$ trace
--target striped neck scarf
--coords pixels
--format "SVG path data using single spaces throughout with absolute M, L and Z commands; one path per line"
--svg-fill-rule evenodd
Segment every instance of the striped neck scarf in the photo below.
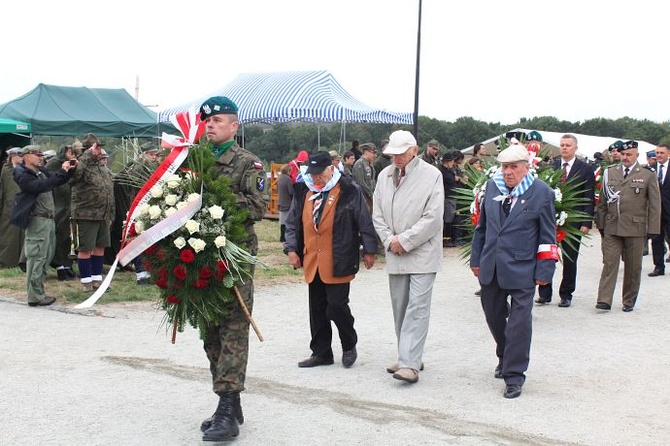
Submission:
M 500 197 L 496 197 L 496 200 L 502 201 L 509 197 L 517 198 L 524 194 L 532 184 L 535 178 L 530 171 L 526 174 L 519 184 L 509 191 L 504 181 L 502 171 L 498 171 L 493 177 L 494 182 L 502 195 Z

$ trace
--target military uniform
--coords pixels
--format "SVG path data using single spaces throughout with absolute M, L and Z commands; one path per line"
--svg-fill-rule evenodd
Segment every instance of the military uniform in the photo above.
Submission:
M 418 157 L 427 163 L 434 166 L 439 168 L 440 164 L 441 164 L 439 159 L 437 158 L 433 158 L 427 154 L 427 151 L 425 151 Z
M 598 228 L 603 230 L 602 246 L 603 256 L 603 267 L 598 290 L 597 304 L 606 304 L 611 307 L 618 273 L 620 259 L 622 255 L 625 266 L 622 297 L 624 307 L 633 308 L 639 292 L 643 252 L 647 234 L 660 234 L 660 195 L 658 181 L 655 174 L 635 163 L 631 168 L 628 176 L 624 179 L 624 165 L 611 166 L 606 171 L 596 211 L 596 221 Z
M 353 178 L 361 188 L 368 202 L 370 209 L 375 187 L 375 168 L 364 158 L 362 157 L 354 163 L 352 170 Z
M 23 249 L 24 237 L 24 230 L 14 225 L 10 224 L 10 218 L 16 194 L 21 190 L 12 178 L 13 166 L 10 164 L 6 164 L 1 168 L 0 181 L 0 234 L 3 234 L 0 238 L 0 268 L 12 268 L 18 266 Z
M 56 243 L 54 254 L 51 264 L 56 267 L 64 267 L 69 271 L 72 265 L 72 261 L 70 257 L 71 249 L 71 237 L 70 218 L 71 210 L 70 206 L 71 198 L 71 187 L 69 182 L 55 188 L 53 192 L 55 211 Z M 56 172 L 60 170 L 62 163 L 66 160 L 65 155 L 68 147 L 63 147 L 58 155 L 48 161 L 45 167 L 51 172 Z M 59 278 L 63 275 L 59 273 Z

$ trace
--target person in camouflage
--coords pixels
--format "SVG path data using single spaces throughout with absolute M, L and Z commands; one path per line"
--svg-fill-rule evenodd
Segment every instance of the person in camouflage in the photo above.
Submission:
M 206 137 L 212 144 L 212 148 L 217 158 L 216 170 L 219 175 L 224 175 L 231 179 L 230 187 L 237 197 L 237 207 L 246 211 L 248 216 L 245 226 L 248 236 L 246 247 L 251 254 L 256 255 L 259 247 L 254 229 L 254 222 L 262 219 L 267 209 L 268 201 L 265 195 L 266 174 L 258 157 L 238 145 L 234 138 L 239 126 L 237 106 L 228 98 L 220 96 L 214 96 L 205 101 L 200 108 L 201 119 L 206 122 Z M 238 425 L 244 422 L 240 401 L 240 393 L 244 388 L 248 357 L 249 323 L 240 307 L 235 307 L 219 324 L 207 327 L 204 342 L 204 349 L 209 360 L 213 383 L 213 390 L 219 397 L 218 406 L 213 416 L 202 422 L 203 441 L 224 441 L 236 437 L 239 433 Z M 253 278 L 237 285 L 240 293 L 250 312 L 253 306 Z
M 22 163 L 22 159 L 19 146 L 7 150 L 7 162 L 2 166 L 0 174 L 0 234 L 3 234 L 0 238 L 0 268 L 13 268 L 20 264 L 23 252 L 24 238 L 24 230 L 10 223 L 10 219 L 16 195 L 20 192 L 20 188 L 13 179 L 13 171 L 16 166 Z
M 78 252 L 77 259 L 82 287 L 86 292 L 97 288 L 102 284 L 102 274 L 105 247 L 110 246 L 110 226 L 115 214 L 112 176 L 103 159 L 106 155 L 98 138 L 93 134 L 89 132 L 82 141 L 82 147 L 84 151 L 80 158 L 71 181 L 71 214 L 76 226 Z
M 71 198 L 71 187 L 69 182 L 57 187 L 53 190 L 53 194 L 55 209 L 56 244 L 53 258 L 50 265 L 56 268 L 58 280 L 61 281 L 73 280 L 76 276 L 72 270 L 72 260 L 70 259 L 71 245 L 71 235 L 70 218 L 71 210 L 70 206 Z M 75 148 L 71 145 L 65 145 L 60 149 L 58 154 L 47 162 L 45 168 L 51 172 L 56 172 L 60 170 L 63 162 L 76 159 Z

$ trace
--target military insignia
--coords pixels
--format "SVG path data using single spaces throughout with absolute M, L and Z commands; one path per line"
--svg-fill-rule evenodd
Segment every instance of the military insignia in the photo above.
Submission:
M 254 167 L 255 169 L 259 169 L 259 170 L 263 168 L 262 164 L 258 162 L 254 162 Z
M 205 114 L 209 115 L 211 112 L 212 111 L 209 105 L 205 104 L 202 107 L 202 108 L 205 113 Z
M 635 193 L 638 194 L 640 193 L 640 189 L 639 188 L 635 188 Z
M 218 105 L 214 105 L 214 110 L 216 111 L 220 111 L 221 109 L 220 105 L 216 104 Z
M 258 177 L 256 181 L 256 186 L 258 191 L 264 191 L 265 180 L 261 177 Z

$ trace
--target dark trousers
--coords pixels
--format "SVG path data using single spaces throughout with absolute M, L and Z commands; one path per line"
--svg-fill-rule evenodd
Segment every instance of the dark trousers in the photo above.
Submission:
M 566 243 L 561 244 L 562 258 L 562 278 L 559 289 L 559 298 L 564 299 L 571 300 L 576 287 L 577 263 L 581 241 L 581 235 L 574 243 L 574 247 Z M 538 293 L 540 297 L 551 300 L 553 292 L 552 284 L 538 286 Z
M 665 244 L 666 236 L 670 238 L 670 222 L 663 217 L 661 220 L 661 234 L 652 236 L 651 241 L 653 261 L 656 269 L 662 272 L 665 272 Z
M 525 380 L 525 372 L 528 368 L 530 347 L 532 334 L 532 318 L 531 314 L 535 287 L 523 289 L 507 290 L 499 288 L 496 275 L 491 283 L 481 286 L 481 302 L 487 324 L 496 343 L 496 354 L 498 358 L 498 364 L 502 366 L 502 372 L 506 384 L 524 385 Z M 508 295 L 511 299 L 509 305 L 507 299 Z
M 314 280 L 308 285 L 309 295 L 309 306 L 311 337 L 310 349 L 313 355 L 326 359 L 333 359 L 333 353 L 331 345 L 332 341 L 332 331 L 331 320 L 335 323 L 338 330 L 343 352 L 352 349 L 357 344 L 357 334 L 354 328 L 354 320 L 349 305 L 350 283 L 338 284 L 324 284 L 317 270 Z

